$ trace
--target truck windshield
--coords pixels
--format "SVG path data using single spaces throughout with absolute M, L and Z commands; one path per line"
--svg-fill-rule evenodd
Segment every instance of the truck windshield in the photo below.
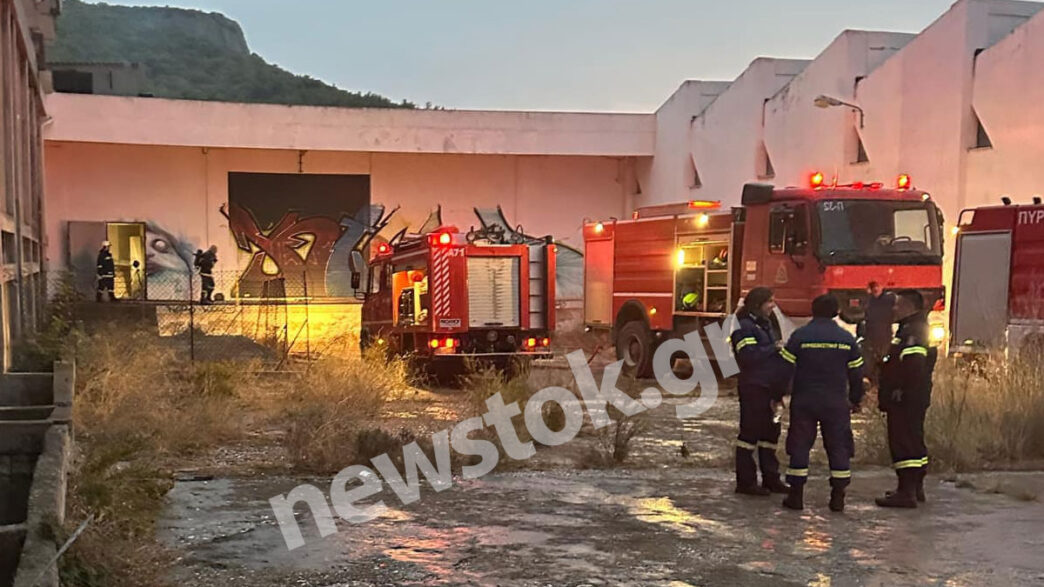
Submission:
M 930 202 L 911 202 L 872 200 L 829 200 L 817 203 L 817 215 L 820 237 L 819 256 L 824 264 L 941 264 L 941 230 L 934 204 Z

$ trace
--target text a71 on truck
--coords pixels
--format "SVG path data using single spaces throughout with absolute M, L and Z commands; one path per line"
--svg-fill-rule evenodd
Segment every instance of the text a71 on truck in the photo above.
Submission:
M 957 357 L 972 358 L 998 351 L 1012 359 L 1021 355 L 1031 359 L 1039 359 L 1044 351 L 1044 206 L 1036 196 L 1032 205 L 1011 205 L 1010 198 L 1005 197 L 1001 205 L 962 210 L 957 223 L 951 311 L 950 352 Z
M 518 362 L 551 357 L 550 339 L 555 322 L 555 246 L 550 237 L 534 239 L 486 229 L 463 234 L 454 226 L 442 226 L 426 234 L 410 235 L 377 245 L 367 270 L 367 283 L 361 284 L 362 253 L 353 251 L 353 288 L 364 291 L 360 345 L 364 350 L 373 345 L 385 346 L 390 354 L 410 356 L 430 370 L 441 375 L 461 375 L 470 360 L 503 368 Z
M 911 188 L 909 176 L 901 175 L 894 189 L 878 184 L 825 185 L 822 173 L 815 173 L 807 188 L 778 188 L 764 184 L 745 184 L 740 206 L 724 211 L 718 202 L 699 201 L 639 208 L 630 219 L 585 223 L 585 324 L 592 329 L 611 329 L 618 359 L 640 376 L 650 376 L 654 349 L 664 339 L 681 337 L 712 322 L 720 322 L 737 310 L 741 296 L 756 286 L 772 287 L 780 311 L 797 324 L 810 318 L 812 299 L 824 293 L 833 293 L 842 305 L 842 319 L 851 324 L 862 321 L 867 282 L 876 281 L 889 290 L 912 288 L 921 291 L 933 313 L 933 336 L 941 339 L 944 332 L 942 317 L 944 290 L 942 282 L 943 217 L 927 192 Z

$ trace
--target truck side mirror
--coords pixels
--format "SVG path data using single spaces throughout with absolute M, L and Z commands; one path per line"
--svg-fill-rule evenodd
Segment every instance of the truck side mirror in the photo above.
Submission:
M 357 250 L 352 250 L 349 259 L 349 266 L 351 274 L 351 286 L 353 290 L 358 290 L 361 285 L 361 274 L 362 268 L 366 265 L 361 252 Z

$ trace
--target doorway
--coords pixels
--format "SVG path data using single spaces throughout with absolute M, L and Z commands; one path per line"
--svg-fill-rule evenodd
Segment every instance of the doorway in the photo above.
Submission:
M 145 223 L 107 223 L 107 239 L 110 243 L 115 266 L 115 295 L 121 299 L 145 299 Z

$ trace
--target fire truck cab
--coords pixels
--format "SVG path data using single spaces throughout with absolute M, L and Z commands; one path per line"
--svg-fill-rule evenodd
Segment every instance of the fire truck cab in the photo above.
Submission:
M 363 350 L 375 345 L 385 346 L 390 354 L 411 355 L 427 366 L 437 363 L 459 371 L 468 358 L 490 362 L 504 368 L 512 360 L 550 357 L 550 337 L 555 321 L 555 246 L 549 236 L 542 239 L 505 239 L 502 233 L 481 230 L 462 233 L 455 227 L 445 225 L 429 233 L 412 236 L 377 245 L 366 272 L 366 283 L 362 284 L 361 253 L 353 255 L 353 287 L 364 291 L 360 344 Z
M 1025 351 L 1039 352 L 1044 346 L 1044 206 L 1037 200 L 1033 205 L 1010 205 L 1010 199 L 1006 204 L 962 210 L 958 220 L 951 311 L 950 351 L 956 355 L 974 355 L 1002 349 L 1012 358 Z
M 755 286 L 772 287 L 781 313 L 799 323 L 810 316 L 812 298 L 830 291 L 841 301 L 843 320 L 853 324 L 862 320 L 867 283 L 874 280 L 887 289 L 914 288 L 923 292 L 929 305 L 942 304 L 943 217 L 927 193 L 911 187 L 907 176 L 901 177 L 897 188 L 887 189 L 881 184 L 826 185 L 818 172 L 806 188 L 778 188 L 764 184 L 747 184 L 743 189 L 741 206 L 724 211 L 718 202 L 699 201 L 637 209 L 631 219 L 585 223 L 585 321 L 589 328 L 611 328 L 619 359 L 643 376 L 651 374 L 651 358 L 657 344 L 667 338 L 678 337 L 735 312 L 743 295 Z

